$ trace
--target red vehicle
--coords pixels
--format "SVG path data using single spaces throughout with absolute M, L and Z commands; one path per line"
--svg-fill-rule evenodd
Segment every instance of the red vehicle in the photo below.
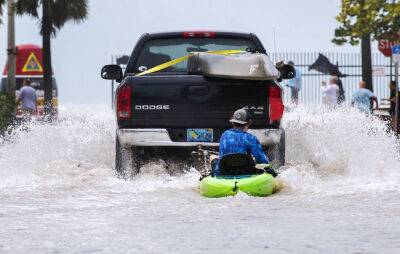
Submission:
M 29 81 L 31 86 L 36 90 L 37 98 L 37 109 L 36 116 L 39 118 L 43 116 L 44 108 L 44 97 L 43 74 L 42 52 L 42 48 L 39 46 L 30 44 L 17 45 L 16 66 L 16 97 L 17 97 L 25 79 Z M 58 111 L 58 98 L 57 100 L 58 93 L 56 81 L 53 75 L 52 81 L 53 83 L 53 106 L 56 116 Z M 0 91 L 6 91 L 7 75 L 7 65 L 6 65 L 3 72 L 3 76 L 1 80 Z M 17 119 L 22 117 L 19 104 L 16 113 Z

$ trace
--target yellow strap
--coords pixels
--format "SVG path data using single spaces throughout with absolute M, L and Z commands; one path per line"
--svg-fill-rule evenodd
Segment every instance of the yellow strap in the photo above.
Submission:
M 188 55 L 186 55 L 186 56 L 175 59 L 159 65 L 149 69 L 136 75 L 136 76 L 140 76 L 151 73 L 159 71 L 165 69 L 178 63 L 182 62 L 186 60 L 192 56 L 192 54 Z
M 244 53 L 247 51 L 243 50 L 219 50 L 215 51 L 209 51 L 205 52 L 208 53 L 220 55 L 224 55 L 235 54 Z
M 153 73 L 167 68 L 184 61 L 188 59 L 193 56 L 193 53 L 190 54 L 173 60 L 172 60 L 154 67 L 147 70 L 136 75 L 137 76 L 141 76 L 147 74 Z M 243 50 L 219 50 L 217 51 L 209 51 L 206 53 L 221 55 L 226 55 L 242 53 L 247 52 Z

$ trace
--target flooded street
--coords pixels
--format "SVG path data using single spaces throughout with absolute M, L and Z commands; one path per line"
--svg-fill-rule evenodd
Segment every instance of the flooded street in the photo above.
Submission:
M 195 170 L 172 176 L 167 174 L 162 162 L 156 162 L 145 166 L 137 178 L 127 181 L 116 178 L 113 171 L 114 164 L 115 126 L 112 112 L 108 107 L 82 106 L 61 108 L 59 122 L 52 125 L 31 124 L 28 131 L 18 130 L 14 135 L 5 137 L 0 145 L 0 253 L 228 253 L 398 253 L 400 249 L 400 164 L 398 144 L 395 138 L 386 132 L 384 124 L 375 119 L 369 119 L 355 111 L 344 109 L 335 112 L 320 110 L 309 111 L 298 109 L 285 115 L 284 123 L 287 137 L 287 165 L 279 176 L 287 186 L 279 193 L 266 198 L 256 198 L 243 195 L 218 199 L 206 199 L 197 192 L 199 173 Z

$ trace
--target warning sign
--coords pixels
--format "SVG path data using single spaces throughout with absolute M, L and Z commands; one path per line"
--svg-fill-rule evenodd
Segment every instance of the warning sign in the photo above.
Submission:
M 43 70 L 43 69 L 40 63 L 37 58 L 33 52 L 31 52 L 26 62 L 23 67 L 22 72 L 42 72 Z

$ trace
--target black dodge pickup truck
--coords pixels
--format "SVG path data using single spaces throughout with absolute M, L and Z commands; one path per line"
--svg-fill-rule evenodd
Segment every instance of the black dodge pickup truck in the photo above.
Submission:
M 175 32 L 146 34 L 142 35 L 133 50 L 124 73 L 119 65 L 105 65 L 100 73 L 103 79 L 115 80 L 120 83 L 116 92 L 116 103 L 115 107 L 118 126 L 116 132 L 116 170 L 121 175 L 136 174 L 145 159 L 154 156 L 155 152 L 166 154 L 171 150 L 175 154 L 185 155 L 199 146 L 210 148 L 217 148 L 221 134 L 230 127 L 229 120 L 234 110 L 244 107 L 249 109 L 253 122 L 249 132 L 257 136 L 267 152 L 269 158 L 282 165 L 285 160 L 285 141 L 284 132 L 280 125 L 280 121 L 283 115 L 282 90 L 277 80 L 258 81 L 211 78 L 200 75 L 189 74 L 186 60 L 161 71 L 141 76 L 136 75 L 151 68 L 180 57 L 187 55 L 191 52 L 200 52 L 221 50 L 244 49 L 255 49 L 260 52 L 265 52 L 263 45 L 257 37 L 253 34 L 225 32 L 195 32 Z

